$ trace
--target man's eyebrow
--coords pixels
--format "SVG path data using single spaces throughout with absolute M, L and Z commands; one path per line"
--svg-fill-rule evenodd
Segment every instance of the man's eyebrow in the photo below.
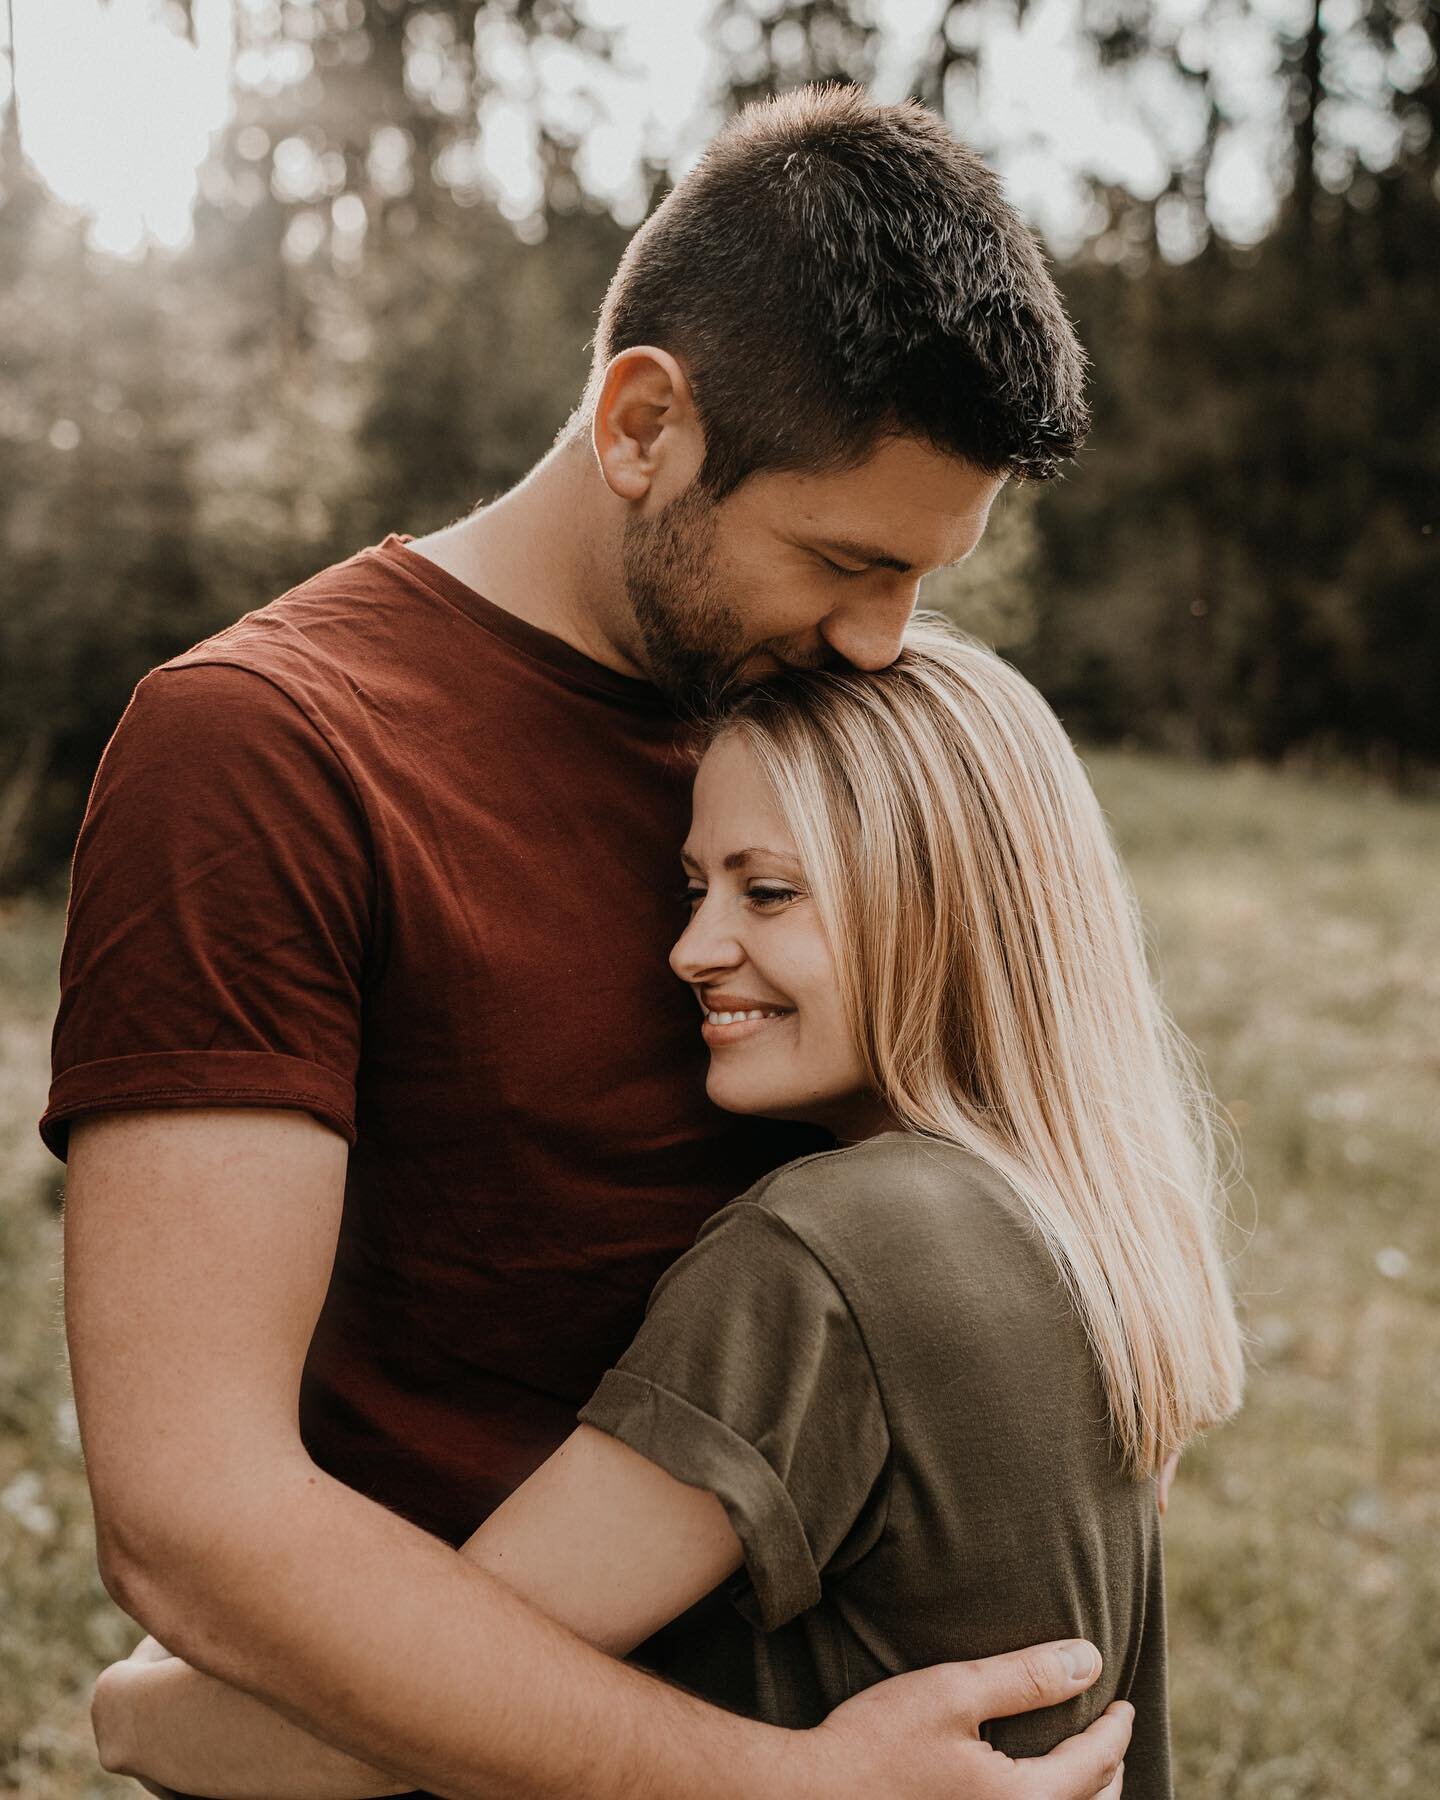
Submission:
M 829 551 L 857 562 L 902 573 L 913 572 L 914 565 L 875 546 L 844 539 L 832 539 L 821 542 L 817 547 L 824 551 Z M 940 566 L 947 567 L 956 567 L 966 558 L 960 557 Z
M 740 871 L 752 862 L 782 862 L 798 868 L 798 858 L 792 854 L 763 847 L 754 846 L 732 852 L 723 859 L 722 868 L 728 872 Z M 680 860 L 686 869 L 700 873 L 700 864 L 688 851 L 681 849 Z
M 819 546 L 822 550 L 831 551 L 855 561 L 901 573 L 912 572 L 913 565 L 877 547 L 843 539 L 824 540 Z

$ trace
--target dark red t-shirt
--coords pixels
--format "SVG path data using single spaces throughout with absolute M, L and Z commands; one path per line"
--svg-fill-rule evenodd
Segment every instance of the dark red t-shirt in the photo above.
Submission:
M 665 960 L 683 918 L 678 852 L 688 821 L 690 766 L 662 697 L 497 608 L 393 537 L 328 570 L 145 678 L 105 752 L 77 848 L 45 1142 L 63 1156 L 68 1119 L 106 1110 L 228 1105 L 305 1108 L 352 1142 L 335 1273 L 307 1366 L 301 1418 L 314 1459 L 342 1480 L 456 1543 L 573 1429 L 576 1411 L 635 1334 L 649 1289 L 709 1215 L 770 1168 L 815 1145 L 812 1134 L 726 1117 L 706 1102 L 698 1009 Z

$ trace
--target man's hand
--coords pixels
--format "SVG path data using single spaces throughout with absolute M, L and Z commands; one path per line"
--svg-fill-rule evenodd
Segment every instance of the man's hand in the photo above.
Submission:
M 976 1662 L 939 1665 L 883 1681 L 840 1706 L 819 1727 L 802 1735 L 805 1754 L 819 1754 L 815 1777 L 802 1791 L 832 1795 L 883 1793 L 898 1800 L 1118 1800 L 1134 1714 L 1128 1703 L 1116 1701 L 1090 1726 L 1040 1758 L 1013 1760 L 979 1738 L 983 1722 L 1061 1703 L 1088 1689 L 1100 1673 L 1101 1658 L 1093 1646 L 1080 1641 L 1032 1648 Z

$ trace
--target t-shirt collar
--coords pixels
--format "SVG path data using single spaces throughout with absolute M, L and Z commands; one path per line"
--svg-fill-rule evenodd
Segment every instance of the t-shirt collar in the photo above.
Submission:
M 410 548 L 411 534 L 391 533 L 369 551 L 442 599 L 462 611 L 487 632 L 536 661 L 546 664 L 571 685 L 577 685 L 619 700 L 641 711 L 674 715 L 669 700 L 650 682 L 621 674 L 591 659 L 562 639 L 501 608 L 431 560 Z

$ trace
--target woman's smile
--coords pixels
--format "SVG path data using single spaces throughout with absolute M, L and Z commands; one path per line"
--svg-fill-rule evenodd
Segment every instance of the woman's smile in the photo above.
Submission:
M 769 1026 L 793 1017 L 795 1009 L 752 998 L 723 993 L 698 995 L 702 1009 L 702 1037 L 709 1047 L 718 1048 L 748 1039 Z
M 708 746 L 696 775 L 691 831 L 682 855 L 688 921 L 671 954 L 671 968 L 691 989 L 700 1007 L 702 1040 L 711 1053 L 706 1089 L 711 1101 L 726 1111 L 813 1123 L 844 1137 L 860 1136 L 856 1121 L 871 1114 L 866 1075 L 849 1023 L 839 976 L 820 914 L 812 901 L 794 839 L 770 781 L 752 749 L 738 735 L 724 735 Z M 743 1046 L 755 1055 L 721 1055 Z

